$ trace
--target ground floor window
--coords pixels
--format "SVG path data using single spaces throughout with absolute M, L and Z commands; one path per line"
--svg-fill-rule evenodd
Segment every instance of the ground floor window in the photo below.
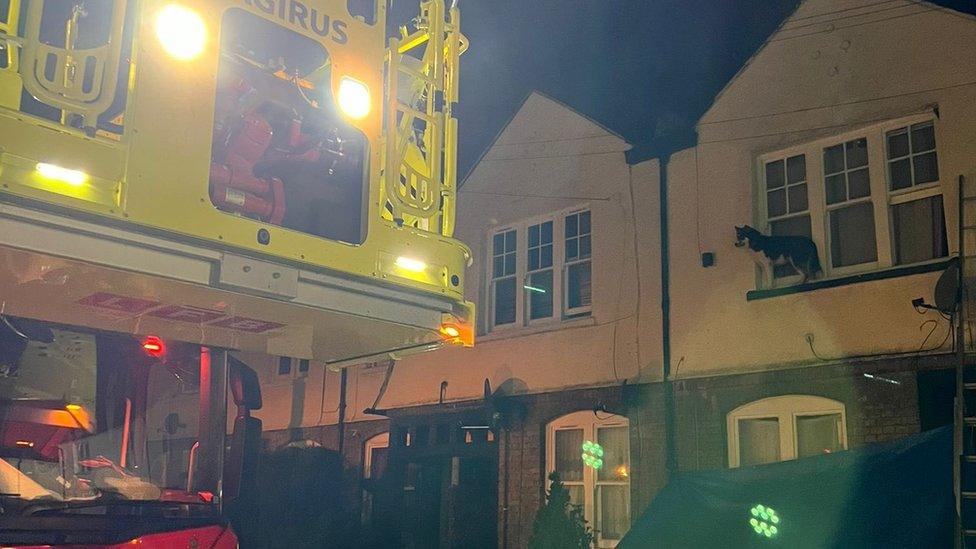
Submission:
M 630 526 L 630 481 L 629 425 L 626 417 L 587 410 L 569 414 L 556 419 L 547 425 L 546 455 L 547 471 L 557 471 L 570 493 L 572 503 L 583 508 L 585 520 L 595 533 L 596 547 L 614 547 Z M 600 462 L 589 460 L 592 465 L 584 464 L 583 454 L 592 454 L 596 444 L 601 449 Z
M 786 395 L 758 400 L 739 407 L 728 414 L 729 466 L 734 467 L 762 464 L 805 457 L 847 449 L 846 413 L 844 404 L 827 398 L 805 395 Z

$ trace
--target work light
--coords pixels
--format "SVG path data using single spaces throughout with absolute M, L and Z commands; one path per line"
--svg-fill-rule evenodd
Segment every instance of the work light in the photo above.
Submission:
M 370 95 L 368 87 L 363 83 L 349 77 L 343 77 L 340 82 L 338 89 L 338 105 L 344 114 L 354 119 L 361 119 L 368 115 L 370 111 Z
M 206 27 L 201 17 L 194 11 L 186 7 L 176 4 L 169 4 L 161 9 L 157 14 L 155 22 L 155 29 L 157 38 L 165 51 L 170 55 L 178 60 L 187 61 L 194 59 L 202 53 L 207 39 Z

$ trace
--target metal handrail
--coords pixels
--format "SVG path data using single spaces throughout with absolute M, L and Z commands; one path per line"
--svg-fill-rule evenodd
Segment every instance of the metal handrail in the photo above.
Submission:
M 457 123 L 450 112 L 458 97 L 457 84 L 459 56 L 466 49 L 467 41 L 460 33 L 460 14 L 455 6 L 445 12 L 444 0 L 431 0 L 422 4 L 416 31 L 391 41 L 387 54 L 387 96 L 389 103 L 385 127 L 384 172 L 382 192 L 395 220 L 448 236 L 453 234 L 455 216 Z M 424 46 L 424 54 L 419 61 L 408 55 Z M 400 90 L 400 76 L 405 76 L 409 82 L 407 90 Z M 418 137 L 415 127 L 417 121 L 423 122 L 423 130 Z
M 126 7 L 126 0 L 114 0 L 111 25 L 106 43 L 98 47 L 83 49 L 74 49 L 73 44 L 77 25 L 78 11 L 69 22 L 66 31 L 66 43 L 63 49 L 43 43 L 40 38 L 41 22 L 46 0 L 33 0 L 28 7 L 24 36 L 22 41 L 21 74 L 24 86 L 39 101 L 80 117 L 82 127 L 94 127 L 97 123 L 97 117 L 109 109 L 114 100 L 119 75 Z M 90 88 L 86 89 L 85 67 L 92 66 L 92 76 Z M 55 60 L 51 78 L 47 77 L 50 59 Z

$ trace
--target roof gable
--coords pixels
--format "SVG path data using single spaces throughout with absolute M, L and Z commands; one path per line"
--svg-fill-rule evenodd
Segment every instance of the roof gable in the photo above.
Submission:
M 780 89 L 780 98 L 791 103 L 798 100 L 788 85 L 798 83 L 791 77 L 800 71 L 795 68 L 805 63 L 804 71 L 808 74 L 823 72 L 826 77 L 833 77 L 839 69 L 829 63 L 842 64 L 849 50 L 856 53 L 856 47 L 862 46 L 858 38 L 874 30 L 889 32 L 894 26 L 909 26 L 925 17 L 944 17 L 946 24 L 976 23 L 976 17 L 931 3 L 918 0 L 804 0 L 794 11 L 748 60 L 716 96 L 710 107 L 698 121 L 698 126 L 717 123 L 729 119 L 732 112 L 737 117 L 750 118 L 749 107 L 755 107 L 764 112 L 779 111 L 776 105 L 764 104 L 761 93 L 770 89 Z M 778 73 L 769 69 L 783 63 L 788 58 L 793 74 Z M 907 37 L 891 34 L 891 41 L 906 43 Z M 758 78 L 756 73 L 761 71 L 765 78 Z

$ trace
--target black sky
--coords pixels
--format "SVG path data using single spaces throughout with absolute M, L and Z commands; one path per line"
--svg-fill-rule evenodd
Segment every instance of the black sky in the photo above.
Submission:
M 460 174 L 465 174 L 534 88 L 589 116 L 636 145 L 652 143 L 656 135 L 665 135 L 679 143 L 725 84 L 800 2 L 796 0 L 460 0 L 462 30 L 471 40 L 471 48 L 461 59 L 461 95 L 458 113 L 460 128 Z M 395 0 L 390 21 L 402 21 L 416 13 L 416 0 Z M 976 12 L 976 0 L 945 0 L 937 3 L 971 13 Z

